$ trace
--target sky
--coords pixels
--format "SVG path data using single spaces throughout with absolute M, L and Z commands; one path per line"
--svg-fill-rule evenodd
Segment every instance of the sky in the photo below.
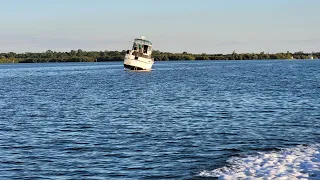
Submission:
M 122 50 L 131 49 L 133 39 L 144 35 L 153 43 L 154 49 L 167 52 L 181 53 L 185 51 L 191 53 L 208 53 L 212 54 L 221 53 L 225 54 L 234 52 L 241 53 L 258 53 L 263 51 L 272 53 L 289 51 L 320 52 L 320 0 L 314 0 L 53 0 L 49 1 L 43 0 L 0 0 L 0 52 L 43 52 L 47 50 L 60 51 L 67 51 L 80 49 L 88 51 Z

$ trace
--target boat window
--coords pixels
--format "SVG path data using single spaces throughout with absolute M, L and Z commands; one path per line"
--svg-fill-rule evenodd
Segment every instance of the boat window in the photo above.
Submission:
M 146 53 L 147 53 L 149 45 L 148 47 L 148 45 L 144 45 L 144 49 L 143 52 Z

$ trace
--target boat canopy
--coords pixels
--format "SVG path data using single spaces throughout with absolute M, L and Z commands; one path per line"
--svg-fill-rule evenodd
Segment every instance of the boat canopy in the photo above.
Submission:
M 150 41 L 143 39 L 138 38 L 134 40 L 134 43 L 139 44 L 147 45 L 152 46 L 152 43 Z

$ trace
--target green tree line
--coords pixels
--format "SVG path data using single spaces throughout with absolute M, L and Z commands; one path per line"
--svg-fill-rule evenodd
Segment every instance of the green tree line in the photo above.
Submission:
M 234 52 L 230 54 L 204 54 L 206 53 L 198 54 L 191 54 L 186 52 L 180 53 L 170 53 L 166 52 L 154 51 L 153 56 L 156 60 L 160 61 L 177 60 L 256 60 L 277 59 L 309 59 L 311 55 L 312 55 L 314 59 L 315 59 L 320 56 L 320 52 L 316 53 L 312 53 L 297 52 L 293 53 L 289 52 L 283 53 L 279 53 L 271 54 L 263 52 L 257 53 L 239 53 Z
M 69 52 L 59 52 L 48 50 L 46 52 L 34 53 L 36 52 L 16 53 L 12 52 L 6 53 L 0 53 L 0 63 L 32 63 L 55 62 L 95 62 L 118 61 L 122 61 L 127 51 L 84 51 L 80 49 L 76 50 L 72 50 Z M 262 52 L 258 53 L 239 53 L 234 52 L 230 54 L 194 54 L 185 52 L 181 53 L 162 52 L 158 50 L 154 50 L 152 55 L 156 61 L 184 60 L 249 60 L 272 59 L 309 59 L 311 54 L 302 52 L 302 51 L 293 53 L 289 52 L 283 53 L 279 53 L 271 54 Z M 314 59 L 320 56 L 320 52 L 312 53 Z

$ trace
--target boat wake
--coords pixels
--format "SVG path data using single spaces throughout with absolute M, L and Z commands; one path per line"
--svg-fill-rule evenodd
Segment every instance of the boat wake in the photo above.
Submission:
M 315 145 L 307 146 L 300 145 L 293 148 L 285 149 L 278 151 L 259 153 L 256 155 L 244 157 L 235 157 L 228 160 L 229 165 L 224 167 L 219 168 L 211 171 L 206 170 L 199 173 L 199 176 L 204 177 L 217 177 L 220 179 L 320 179 L 320 143 Z

